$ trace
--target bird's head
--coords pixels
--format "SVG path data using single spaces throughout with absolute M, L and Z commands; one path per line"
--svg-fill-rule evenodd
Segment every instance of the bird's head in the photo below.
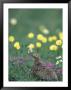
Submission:
M 37 52 L 35 52 L 31 49 L 29 49 L 28 52 L 28 54 L 34 58 L 34 59 L 39 60 L 40 58 Z
M 32 55 L 35 59 L 39 59 L 39 55 L 35 53 Z
M 38 54 L 36 53 L 30 53 L 28 54 L 34 58 L 34 59 L 39 60 L 40 58 Z

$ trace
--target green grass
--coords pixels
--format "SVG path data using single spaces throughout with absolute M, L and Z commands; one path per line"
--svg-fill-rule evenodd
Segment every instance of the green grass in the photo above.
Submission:
M 9 36 L 12 35 L 15 37 L 15 41 L 19 41 L 20 45 L 21 45 L 21 49 L 20 50 L 16 50 L 13 46 L 14 43 L 9 43 L 9 56 L 14 57 L 14 56 L 17 57 L 15 56 L 24 57 L 28 57 L 28 50 L 27 48 L 28 44 L 33 43 L 35 44 L 37 40 L 35 39 L 37 38 L 29 39 L 28 40 L 27 35 L 29 32 L 33 32 L 35 35 L 35 36 L 40 33 L 44 35 L 45 36 L 42 32 L 40 32 L 39 27 L 39 26 L 43 25 L 44 26 L 48 29 L 50 33 L 47 35 L 46 36 L 48 39 L 48 36 L 55 35 L 56 35 L 59 40 L 58 33 L 58 32 L 62 32 L 62 10 L 60 9 L 34 9 L 36 10 L 32 9 L 9 9 L 9 22 L 10 22 L 11 17 L 12 18 L 16 18 L 17 20 L 17 25 L 14 26 L 9 23 L 9 32 Z M 38 78 L 40 77 L 34 76 L 32 75 L 31 70 L 33 64 L 33 60 L 31 59 L 32 60 L 27 60 L 25 63 L 21 64 L 9 60 L 9 80 L 12 81 L 42 81 Z M 39 50 L 38 48 L 38 52 L 40 56 L 44 62 L 50 61 L 51 62 L 56 63 L 57 60 L 56 59 L 57 56 L 62 56 L 62 49 L 60 49 L 56 51 L 50 51 L 49 48 L 50 44 L 51 45 L 56 43 L 54 42 L 49 43 L 48 40 L 46 44 L 42 44 L 42 46 Z M 57 66 L 62 67 L 62 63 L 61 63 Z M 35 48 L 34 51 L 35 53 Z

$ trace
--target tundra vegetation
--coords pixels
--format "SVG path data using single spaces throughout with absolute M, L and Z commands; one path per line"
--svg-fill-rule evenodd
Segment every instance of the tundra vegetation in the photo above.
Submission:
M 60 9 L 9 9 L 9 41 L 8 39 L 9 43 L 9 80 L 12 81 L 56 81 L 62 81 L 62 74 L 63 56 L 63 41 L 62 24 L 62 10 Z

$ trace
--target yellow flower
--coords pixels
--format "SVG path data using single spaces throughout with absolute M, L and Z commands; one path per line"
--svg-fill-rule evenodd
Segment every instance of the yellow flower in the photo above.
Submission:
M 56 43 L 56 45 L 62 45 L 62 41 L 61 40 L 57 40 Z
M 54 36 L 50 36 L 48 39 L 49 42 L 51 42 L 58 39 L 57 38 L 54 34 Z
M 20 45 L 16 47 L 17 50 L 21 49 L 20 48 Z
M 29 50 L 30 49 L 35 48 L 35 45 L 31 43 L 31 44 L 28 45 Z
M 44 43 L 48 42 L 47 41 L 47 38 L 42 35 L 43 34 L 38 34 L 37 37 L 37 39 L 43 42 Z
M 18 51 L 20 48 L 20 43 L 19 42 L 15 42 L 14 45 L 14 49 L 15 47 Z
M 52 51 L 55 51 L 59 48 L 55 45 L 52 45 L 48 48 Z
M 15 39 L 14 36 L 10 36 L 9 39 L 10 42 L 14 42 Z
M 52 42 L 53 40 L 54 39 L 50 36 L 48 39 L 49 42 Z
M 34 37 L 34 33 L 30 32 L 28 35 L 28 39 L 29 37 L 30 39 Z
M 63 33 L 61 32 L 59 32 L 59 37 L 62 41 L 63 39 Z
M 57 38 L 54 34 L 54 36 L 52 36 L 52 40 L 57 40 Z
M 42 33 L 47 34 L 49 33 L 48 28 L 47 30 L 46 28 L 42 30 Z
M 36 47 L 40 48 L 42 45 L 40 42 L 37 42 L 36 45 Z
M 17 24 L 17 19 L 15 18 L 11 18 L 10 23 L 12 24 L 10 25 L 14 25 L 13 26 Z
M 46 43 L 47 42 L 47 38 L 45 37 L 43 37 L 42 40 L 43 43 Z
M 42 40 L 43 39 L 43 35 L 42 34 L 38 34 L 37 36 L 37 40 Z
M 39 29 L 42 33 L 47 34 L 49 34 L 49 30 L 44 26 L 43 25 L 39 27 Z

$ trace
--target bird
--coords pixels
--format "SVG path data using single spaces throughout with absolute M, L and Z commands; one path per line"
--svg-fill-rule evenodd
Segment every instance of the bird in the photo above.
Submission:
M 34 63 L 31 70 L 32 70 L 33 75 L 34 75 L 38 76 L 41 80 L 50 81 L 58 81 L 58 78 L 56 73 L 54 69 L 50 68 L 48 68 L 46 63 L 42 62 L 42 61 L 39 55 L 35 53 L 33 54 L 34 53 L 29 54 L 34 58 Z

